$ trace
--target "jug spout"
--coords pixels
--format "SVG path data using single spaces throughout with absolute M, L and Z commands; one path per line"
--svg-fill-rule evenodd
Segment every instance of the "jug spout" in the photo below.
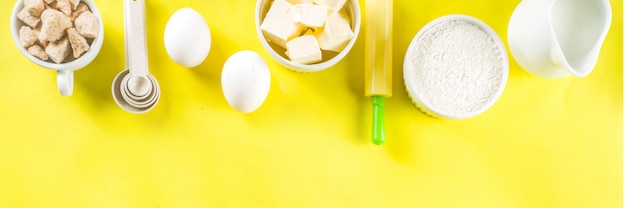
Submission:
M 594 50 L 590 51 L 585 55 L 575 59 L 569 60 L 564 56 L 562 49 L 555 45 L 550 48 L 550 56 L 553 68 L 559 69 L 555 71 L 560 71 L 562 75 L 554 76 L 555 78 L 567 76 L 569 74 L 581 78 L 586 76 L 592 71 L 594 67 L 599 54 L 600 47 L 594 47 Z
M 566 68 L 571 75 L 578 77 L 585 77 L 593 70 L 599 55 L 602 44 L 608 32 L 611 21 L 611 9 L 608 0 L 595 0 L 583 1 L 561 0 L 555 0 L 551 12 L 550 21 L 554 39 L 551 49 L 552 60 L 555 65 Z
M 560 78 L 571 75 L 578 77 L 586 77 L 593 69 L 597 61 L 601 47 L 608 32 L 611 22 L 611 8 L 608 0 L 522 0 L 514 11 L 510 19 L 508 29 L 508 38 L 510 50 L 514 58 L 523 69 L 536 76 L 547 78 Z
M 586 54 L 578 59 L 569 61 L 567 66 L 569 71 L 573 76 L 581 78 L 586 76 L 589 75 L 595 66 L 599 56 L 601 47 L 601 43 L 600 43 L 590 51 Z

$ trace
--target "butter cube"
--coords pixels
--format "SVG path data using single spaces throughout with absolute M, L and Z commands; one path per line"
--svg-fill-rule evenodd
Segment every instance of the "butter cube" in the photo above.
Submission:
M 342 18 L 351 25 L 351 21 L 350 17 L 347 12 L 346 9 L 342 9 L 340 10 L 335 14 Z
M 313 3 L 313 0 L 288 0 L 289 2 L 295 5 L 295 4 L 306 3 Z
M 315 35 L 314 31 L 311 29 L 307 29 L 302 35 L 302 36 L 307 35 Z
M 327 17 L 324 28 L 316 30 L 315 36 L 319 43 L 321 49 L 330 51 L 341 52 L 345 47 L 354 35 L 354 33 L 351 28 L 349 19 L 347 19 L 347 16 L 340 13 L 334 13 Z
M 324 6 L 328 8 L 329 13 L 335 13 L 342 9 L 344 5 L 346 2 L 346 0 L 313 0 L 314 3 L 318 5 Z
M 303 3 L 301 4 L 297 4 L 291 7 L 288 12 L 295 22 L 303 26 L 308 27 L 318 28 L 323 26 L 326 19 L 327 13 L 327 8 L 323 6 L 316 5 L 309 3 Z
M 318 62 L 322 60 L 322 55 L 317 39 L 312 35 L 303 35 L 303 36 L 295 38 L 286 43 L 286 55 L 289 56 L 290 60 L 294 62 L 304 64 L 308 64 Z
M 270 16 L 281 15 L 286 14 L 291 6 L 293 6 L 293 4 L 286 0 L 274 0 L 267 13 L 266 16 Z
M 286 47 L 286 42 L 299 35 L 302 29 L 298 24 L 296 24 L 288 14 L 288 10 L 293 5 L 285 0 L 275 0 L 272 4 L 261 25 L 261 29 L 264 35 L 268 40 L 268 41 L 276 44 L 284 48 Z

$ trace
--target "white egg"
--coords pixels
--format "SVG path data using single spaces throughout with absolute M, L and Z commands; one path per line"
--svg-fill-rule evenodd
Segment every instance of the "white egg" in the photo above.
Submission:
M 227 101 L 232 107 L 241 112 L 246 113 L 252 112 L 259 108 L 265 100 L 269 92 L 271 79 L 268 65 L 260 55 L 252 51 L 244 50 L 231 55 L 223 66 L 221 77 L 222 90 Z
M 166 50 L 171 59 L 178 64 L 190 68 L 195 67 L 202 63 L 207 56 L 209 52 L 211 44 L 211 34 L 208 25 L 200 14 L 191 8 L 181 8 L 174 13 L 167 22 L 164 33 L 164 42 Z

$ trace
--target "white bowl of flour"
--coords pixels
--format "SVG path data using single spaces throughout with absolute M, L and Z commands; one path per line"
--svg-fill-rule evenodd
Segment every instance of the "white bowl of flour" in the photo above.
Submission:
M 487 25 L 478 19 L 463 15 L 448 15 L 432 21 L 422 28 L 413 39 L 405 54 L 403 70 L 406 89 L 415 105 L 423 112 L 434 117 L 454 119 L 463 119 L 472 117 L 482 113 L 491 107 L 501 95 L 506 84 L 508 76 L 508 60 L 506 50 L 499 36 Z

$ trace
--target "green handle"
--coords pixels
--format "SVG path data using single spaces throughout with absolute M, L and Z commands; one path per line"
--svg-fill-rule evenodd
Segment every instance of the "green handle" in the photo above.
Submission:
M 373 114 L 372 137 L 372 142 L 377 145 L 380 145 L 384 143 L 386 139 L 385 138 L 384 114 L 384 112 L 385 96 L 373 96 L 372 95 L 371 100 L 373 107 Z

